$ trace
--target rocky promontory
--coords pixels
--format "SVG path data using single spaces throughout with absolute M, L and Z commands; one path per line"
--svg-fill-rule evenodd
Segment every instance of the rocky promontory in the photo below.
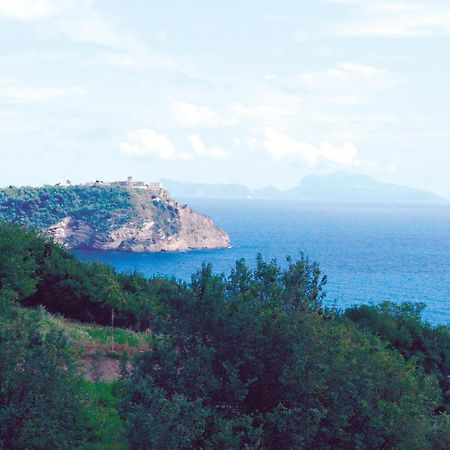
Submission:
M 70 249 L 89 249 L 139 252 L 183 251 L 197 249 L 211 249 L 226 248 L 230 246 L 230 239 L 227 233 L 216 225 L 209 217 L 198 213 L 186 205 L 181 205 L 159 184 L 145 184 L 141 182 L 132 182 L 130 179 L 126 182 L 105 183 L 101 182 L 73 186 L 69 184 L 36 188 L 9 188 L 0 190 L 0 219 L 22 223 L 37 228 L 57 242 Z

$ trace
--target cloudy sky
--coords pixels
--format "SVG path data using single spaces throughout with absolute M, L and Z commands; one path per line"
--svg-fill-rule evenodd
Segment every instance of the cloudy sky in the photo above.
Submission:
M 128 175 L 151 182 L 163 177 L 184 181 L 239 183 L 258 188 L 270 184 L 283 188 L 294 187 L 305 174 L 319 174 L 342 170 L 371 175 L 380 180 L 426 189 L 450 197 L 450 2 L 446 0 L 213 0 L 0 0 L 0 186 L 51 183 L 67 179 L 77 182 L 99 179 L 123 179 Z

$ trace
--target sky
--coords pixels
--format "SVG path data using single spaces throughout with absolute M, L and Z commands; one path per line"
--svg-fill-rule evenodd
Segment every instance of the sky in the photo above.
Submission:
M 156 181 L 165 177 L 179 181 L 243 184 L 254 189 L 269 185 L 284 189 L 298 185 L 301 178 L 309 174 L 325 174 L 341 170 L 369 175 L 379 180 L 429 190 L 450 198 L 450 4 L 449 0 L 245 0 L 232 2 L 224 0 L 0 0 L 0 186 L 53 184 L 60 181 L 121 180 L 130 175 L 139 180 Z

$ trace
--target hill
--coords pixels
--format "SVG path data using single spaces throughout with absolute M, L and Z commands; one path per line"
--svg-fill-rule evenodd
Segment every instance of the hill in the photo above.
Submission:
M 27 225 L 43 231 L 57 242 L 69 248 L 80 248 L 142 252 L 177 251 L 206 248 L 226 248 L 231 244 L 227 234 L 208 217 L 197 213 L 186 205 L 181 205 L 172 198 L 167 190 L 158 185 L 148 185 L 130 182 L 106 183 L 97 183 L 73 186 L 48 186 L 36 188 L 30 187 L 0 189 L 0 220 Z
M 410 204 L 435 204 L 448 203 L 449 200 L 430 192 L 402 186 L 380 182 L 368 176 L 343 172 L 338 172 L 326 175 L 312 175 L 304 177 L 298 186 L 287 190 L 280 190 L 272 186 L 268 186 L 260 189 L 252 190 L 244 186 L 235 184 L 217 184 L 183 183 L 165 179 L 161 180 L 165 186 L 170 186 L 172 192 L 182 198 L 196 197 L 209 198 L 250 198 L 280 200 L 290 200 L 314 202 L 363 203 Z
M 305 177 L 297 187 L 282 193 L 284 197 L 300 200 L 311 201 L 346 202 L 353 203 L 397 203 L 402 204 L 437 203 L 441 203 L 447 200 L 435 194 L 429 192 L 397 185 L 379 182 L 373 178 L 368 176 L 343 172 L 339 172 L 322 176 L 317 176 L 313 175 Z

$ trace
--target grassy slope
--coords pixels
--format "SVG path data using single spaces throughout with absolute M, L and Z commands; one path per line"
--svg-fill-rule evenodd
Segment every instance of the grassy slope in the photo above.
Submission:
M 91 442 L 87 443 L 84 450 L 122 450 L 128 448 L 126 439 L 124 435 L 124 426 L 117 409 L 120 386 L 120 381 L 106 381 L 102 380 L 95 382 L 85 379 L 83 383 L 83 388 L 89 413 L 90 423 L 94 433 Z M 69 340 L 81 362 L 83 357 L 99 353 L 107 358 L 119 358 L 120 354 L 111 352 L 111 328 L 77 322 L 57 315 L 51 314 L 42 309 L 42 318 L 39 324 L 39 328 L 43 332 L 62 330 Z M 152 337 L 145 333 L 138 333 L 128 329 L 114 328 L 114 337 L 117 349 L 133 353 L 149 346 Z M 25 315 L 30 312 L 24 307 L 21 312 Z
M 98 347 L 100 349 L 104 349 L 111 345 L 113 333 L 115 343 L 120 348 L 129 348 L 132 352 L 149 344 L 151 339 L 149 335 L 145 333 L 138 333 L 130 329 L 116 328 L 112 331 L 111 327 L 104 327 L 99 325 L 83 323 L 67 319 L 62 316 L 51 314 L 44 311 L 42 320 L 40 324 L 41 331 L 63 330 L 71 343 L 77 348 L 85 349 Z

